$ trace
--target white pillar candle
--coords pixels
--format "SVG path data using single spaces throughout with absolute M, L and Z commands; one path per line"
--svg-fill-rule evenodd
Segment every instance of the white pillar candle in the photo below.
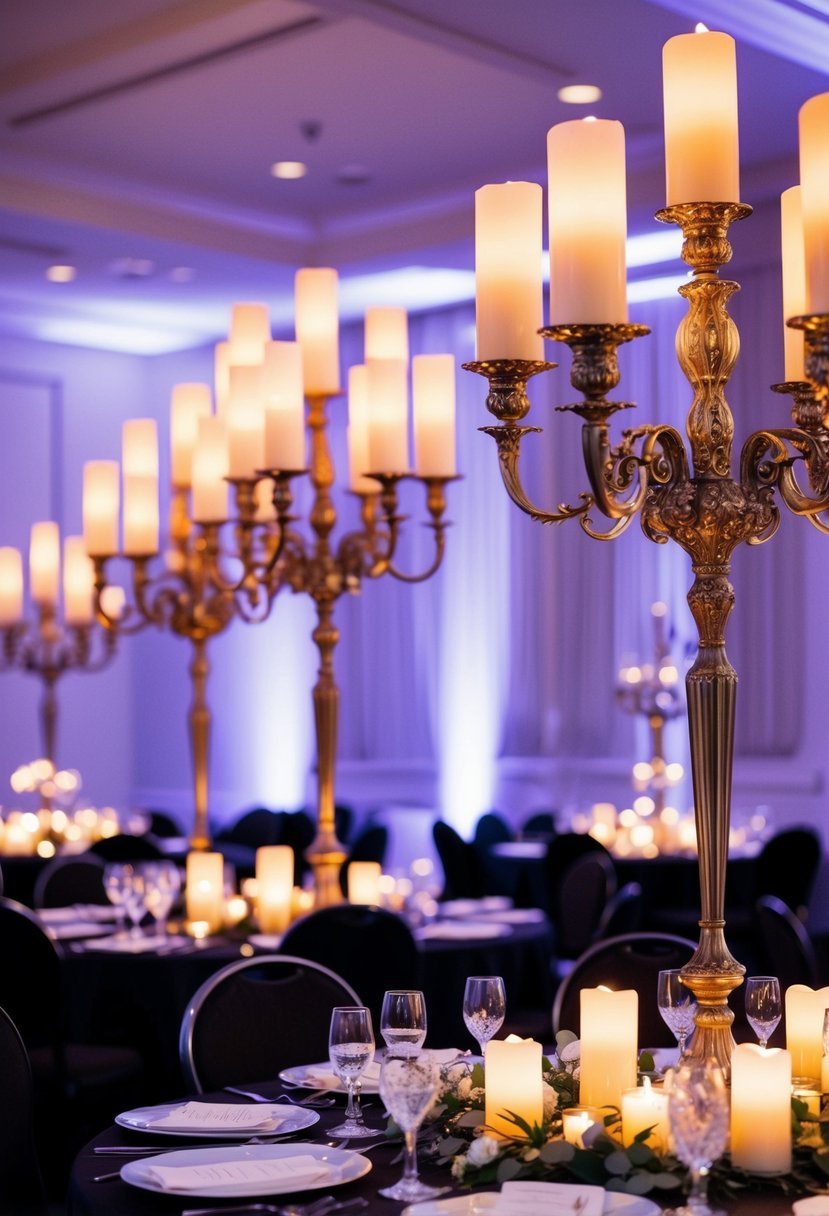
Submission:
M 18 549 L 9 546 L 0 548 L 0 628 L 8 628 L 20 622 L 23 614 L 23 568 L 22 555 Z
M 348 864 L 347 877 L 348 901 L 352 904 L 378 905 L 380 901 L 380 881 L 382 869 L 380 862 L 364 861 L 353 861 Z
M 294 865 L 294 851 L 289 845 L 262 846 L 256 850 L 257 915 L 260 928 L 263 933 L 274 934 L 284 933 L 290 923 L 293 893 Z
M 406 309 L 391 307 L 376 307 L 367 309 L 365 316 L 365 341 L 364 356 L 366 361 L 373 359 L 400 359 L 407 361 L 409 357 L 408 322 Z
M 156 554 L 159 548 L 159 507 L 157 478 L 125 475 L 123 487 L 123 554 L 130 557 L 147 557 Z
M 200 420 L 197 441 L 193 457 L 192 476 L 192 518 L 197 523 L 221 523 L 228 519 L 228 486 L 225 479 L 228 473 L 227 433 L 224 420 L 216 415 Z
M 549 187 L 550 291 L 550 324 L 585 323 L 618 323 L 627 321 L 625 242 L 626 230 L 625 142 L 623 126 L 616 121 L 589 119 L 559 123 L 549 131 L 547 143 Z
M 31 597 L 34 602 L 42 607 L 55 607 L 58 601 L 60 578 L 60 541 L 58 523 L 51 521 L 34 523 L 31 528 L 29 558 L 29 576 Z
M 289 470 L 306 468 L 305 443 L 305 419 L 301 348 L 297 342 L 271 342 L 266 345 L 262 374 L 262 382 L 265 416 L 264 460 L 266 468 Z
M 792 1087 L 792 1096 L 805 1103 L 808 1113 L 820 1117 L 821 1099 L 821 1091 L 820 1087 L 812 1087 L 799 1085 Z
M 427 354 L 415 356 L 412 362 L 412 385 L 415 459 L 415 472 L 418 477 L 435 476 L 447 477 L 455 475 L 455 369 L 453 356 L 449 354 Z
M 781 194 L 781 234 L 784 336 L 784 380 L 789 381 L 805 381 L 803 331 L 790 328 L 786 323 L 789 318 L 806 314 L 806 282 L 801 190 L 800 186 L 793 186 Z
M 476 360 L 512 359 L 537 360 L 543 359 L 543 341 L 537 332 L 542 324 L 543 295 L 542 286 L 542 187 L 536 183 L 509 182 L 483 186 L 475 192 Z
M 808 100 L 801 108 L 799 115 L 800 175 L 805 254 L 806 297 L 807 311 L 811 313 L 829 313 L 829 93 L 823 93 Z
M 792 1058 L 789 1052 L 781 1049 L 765 1049 L 755 1044 L 738 1044 L 731 1055 L 731 1158 L 734 1166 L 758 1174 L 782 1174 L 790 1171 L 792 1148 L 791 1123 L 791 1098 Z
M 306 268 L 298 271 L 295 278 L 295 315 L 296 337 L 302 349 L 304 385 L 306 394 L 313 396 L 339 393 L 339 330 L 337 292 L 337 272 L 330 268 Z
M 668 1150 L 668 1095 L 660 1088 L 653 1088 L 649 1078 L 645 1077 L 642 1085 L 624 1091 L 622 1095 L 621 1107 L 623 1142 L 627 1147 L 635 1141 L 636 1136 L 648 1128 L 652 1129 L 646 1144 L 660 1155 Z
M 106 461 L 95 461 L 84 464 L 83 485 L 83 531 L 87 552 L 93 557 L 110 557 L 118 552 L 118 532 L 120 497 L 120 471 L 118 462 Z
M 488 1131 L 502 1137 L 522 1136 L 520 1129 L 505 1116 L 507 1111 L 517 1114 L 531 1125 L 541 1123 L 543 1115 L 542 1065 L 542 1045 L 531 1039 L 524 1040 L 511 1034 L 505 1040 L 490 1040 L 485 1047 L 485 1123 Z
M 829 1054 L 824 1054 L 821 1061 L 821 1092 L 825 1094 L 829 1094 Z
M 407 367 L 403 360 L 373 360 L 367 364 L 368 423 L 369 472 L 402 473 L 408 470 Z
M 214 932 L 220 929 L 223 923 L 224 901 L 224 859 L 221 853 L 197 852 L 189 852 L 186 859 L 185 903 L 187 920 L 191 922 L 204 922 L 208 927 L 208 932 Z
M 584 1148 L 583 1136 L 589 1128 L 602 1121 L 601 1112 L 593 1108 L 579 1107 L 571 1107 L 562 1111 L 562 1126 L 564 1140 L 578 1148 Z
M 622 1092 L 635 1087 L 637 1078 L 638 996 L 634 990 L 611 991 L 603 987 L 582 989 L 580 995 L 580 1031 L 581 1050 L 580 1073 L 580 1098 L 585 1105 L 600 1107 L 610 1104 L 620 1108 Z
M 227 398 L 229 389 L 230 341 L 224 340 L 217 343 L 214 348 L 214 389 L 216 404 L 216 412 L 221 415 L 225 412 L 227 405 Z
M 264 348 L 271 338 L 270 325 L 267 305 L 260 303 L 238 303 L 232 306 L 229 340 L 229 364 L 234 365 L 260 365 L 264 357 Z
M 63 582 L 64 618 L 67 625 L 76 626 L 85 626 L 92 623 L 94 616 L 94 569 L 92 561 L 87 554 L 82 536 L 69 536 L 64 539 L 63 554 Z
M 262 370 L 261 365 L 232 364 L 230 368 L 228 405 L 226 410 L 228 446 L 228 475 L 232 478 L 251 479 L 256 471 L 264 467 L 264 443 L 265 427 Z
M 170 412 L 171 480 L 175 488 L 186 489 L 190 487 L 192 479 L 192 458 L 198 434 L 199 419 L 212 415 L 212 399 L 209 385 L 202 383 L 182 383 L 174 386 L 171 397 Z
M 823 1026 L 825 1011 L 829 1006 L 829 986 L 816 990 L 800 984 L 790 986 L 785 992 L 786 1046 L 792 1058 L 793 1076 L 816 1080 L 821 1077 L 821 1070 L 823 1050 Z
M 369 460 L 368 375 L 367 368 L 363 363 L 349 368 L 348 377 L 348 427 L 347 432 L 349 463 L 349 482 L 351 491 L 361 494 L 376 494 L 380 488 L 378 481 L 364 475 L 370 470 Z
M 666 189 L 668 205 L 693 202 L 738 202 L 740 198 L 736 55 L 734 39 L 726 34 L 703 29 L 696 33 L 679 35 L 668 40 L 663 49 L 663 91 L 666 158 Z
M 122 435 L 122 466 L 124 478 L 137 477 L 158 479 L 159 472 L 157 430 L 155 421 L 150 419 L 130 419 L 123 424 Z

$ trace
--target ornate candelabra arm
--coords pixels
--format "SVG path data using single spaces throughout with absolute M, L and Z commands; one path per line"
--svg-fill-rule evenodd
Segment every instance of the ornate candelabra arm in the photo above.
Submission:
M 106 592 L 111 586 L 106 579 L 106 564 L 110 558 L 97 556 L 93 559 L 94 575 L 94 609 L 97 622 L 109 633 L 130 636 L 139 632 L 150 623 L 136 604 L 126 604 L 118 615 L 111 615 L 107 612 L 105 604 Z M 146 558 L 134 558 L 133 581 L 135 587 L 141 586 L 142 593 L 148 582 Z
M 435 552 L 432 562 L 422 573 L 410 574 L 402 571 L 393 564 L 393 556 L 403 517 L 396 514 L 396 494 L 387 493 L 386 477 L 380 476 L 383 486 L 381 501 L 391 540 L 389 558 L 383 568 L 399 581 L 411 584 L 419 583 L 428 579 L 440 568 L 445 550 L 445 531 L 449 524 L 443 518 L 446 508 L 446 486 L 449 482 L 459 480 L 458 476 L 430 477 L 421 478 L 426 487 L 427 507 L 431 520 L 425 525 L 433 530 L 435 543 Z M 394 477 L 395 482 L 400 478 Z
M 19 665 L 19 656 L 21 647 L 29 629 L 25 624 L 21 623 L 2 628 L 2 656 L 0 660 L 0 672 L 9 672 Z

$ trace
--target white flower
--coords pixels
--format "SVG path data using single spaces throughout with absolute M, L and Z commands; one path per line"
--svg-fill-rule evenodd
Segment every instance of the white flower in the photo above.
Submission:
M 484 1134 L 472 1141 L 468 1151 L 467 1158 L 469 1163 L 479 1167 L 485 1165 L 499 1156 L 502 1148 L 501 1142 Z
M 452 1176 L 459 1180 L 462 1179 L 467 1168 L 467 1157 L 461 1154 L 457 1156 L 452 1160 L 451 1171 Z
M 540 1154 L 540 1150 L 534 1147 L 530 1147 L 522 1152 L 521 1156 L 524 1161 L 530 1162 L 538 1158 Z
M 554 1088 L 544 1082 L 542 1091 L 543 1097 L 543 1118 L 549 1122 L 558 1107 L 558 1095 Z
M 465 1075 L 458 1081 L 456 1089 L 457 1095 L 460 1100 L 464 1100 L 468 1099 L 472 1091 L 472 1083 L 469 1075 Z
M 564 1047 L 560 1053 L 560 1059 L 562 1063 L 571 1063 L 580 1060 L 580 1040 L 573 1040 Z

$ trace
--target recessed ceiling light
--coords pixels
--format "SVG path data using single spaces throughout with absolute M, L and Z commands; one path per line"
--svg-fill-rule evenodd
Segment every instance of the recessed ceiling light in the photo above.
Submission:
M 597 85 L 583 84 L 575 84 L 558 89 L 557 96 L 560 101 L 569 104 L 588 104 L 600 100 L 602 96 L 602 91 Z
M 61 283 L 66 283 L 74 280 L 77 272 L 75 267 L 67 264 L 55 264 L 48 267 L 45 273 L 48 280 L 52 282 Z
M 196 275 L 195 269 L 187 266 L 180 266 L 170 269 L 168 278 L 172 281 L 178 283 L 187 283 L 193 281 Z
M 304 162 L 296 161 L 278 161 L 271 166 L 271 175 L 279 179 L 286 180 L 300 179 L 308 173 L 308 166 Z

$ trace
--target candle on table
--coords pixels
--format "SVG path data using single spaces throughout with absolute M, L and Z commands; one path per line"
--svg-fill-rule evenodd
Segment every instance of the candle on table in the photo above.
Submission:
M 408 467 L 407 407 L 408 400 L 406 363 L 401 360 L 371 360 L 367 366 L 369 472 L 404 473 Z
M 623 1144 L 628 1145 L 633 1143 L 637 1135 L 648 1128 L 652 1129 L 646 1144 L 659 1154 L 665 1153 L 668 1146 L 668 1095 L 661 1089 L 652 1087 L 649 1077 L 645 1077 L 642 1085 L 623 1091 L 621 1105 Z
M 795 185 L 781 194 L 781 233 L 784 335 L 784 380 L 789 381 L 805 381 L 804 358 L 804 333 L 785 324 L 789 318 L 806 314 L 806 278 L 801 188 Z
M 582 989 L 580 995 L 581 1056 L 580 1069 L 580 1096 L 585 1105 L 600 1107 L 610 1104 L 620 1108 L 623 1090 L 635 1088 L 637 1076 L 638 994 L 633 990 L 612 991 L 604 987 Z
M 23 614 L 23 569 L 22 556 L 19 550 L 13 547 L 0 547 L 0 628 L 8 628 L 20 622 Z
M 380 862 L 364 861 L 353 861 L 348 864 L 347 875 L 348 901 L 352 904 L 378 905 L 380 901 L 380 880 L 382 869 Z
M 415 458 L 415 474 L 420 477 L 452 477 L 456 474 L 455 451 L 455 376 L 454 357 L 449 354 L 426 354 L 415 356 L 412 362 L 412 384 Z
M 542 188 L 537 183 L 509 182 L 483 186 L 475 193 L 476 360 L 514 359 L 537 360 L 543 359 L 543 341 L 538 332 L 542 322 Z
M 170 412 L 171 478 L 174 488 L 185 489 L 190 487 L 192 479 L 192 458 L 198 435 L 199 419 L 212 415 L 212 399 L 209 385 L 202 383 L 181 383 L 174 386 L 171 397 Z
M 257 915 L 261 931 L 270 934 L 284 933 L 290 923 L 293 892 L 294 866 L 294 852 L 290 845 L 261 846 L 256 851 Z
M 228 473 L 227 435 L 224 419 L 217 416 L 200 419 L 196 446 L 194 451 L 192 471 L 192 512 L 194 523 L 222 523 L 228 518 L 228 486 L 225 479 Z
M 95 461 L 84 464 L 83 485 L 83 532 L 87 551 L 91 557 L 110 557 L 118 552 L 118 523 L 120 500 L 120 471 L 118 462 L 106 461 Z
M 617 121 L 589 119 L 559 123 L 549 131 L 547 143 L 549 188 L 548 198 L 550 253 L 550 324 L 585 323 L 623 323 L 628 321 L 625 254 L 626 226 L 625 144 L 623 126 Z
M 695 202 L 738 202 L 740 197 L 736 53 L 734 39 L 726 34 L 703 29 L 698 32 L 674 36 L 663 47 L 663 91 L 666 158 L 666 192 L 668 205 Z
M 295 278 L 295 315 L 296 337 L 302 349 L 304 390 L 309 396 L 334 394 L 339 392 L 339 331 L 337 293 L 337 271 L 330 268 L 306 268 L 298 271 Z
M 791 1055 L 793 1073 L 796 1077 L 817 1080 L 822 1074 L 823 1030 L 825 1011 L 829 1005 L 829 986 L 816 990 L 804 985 L 792 985 L 785 992 L 786 1046 Z
M 731 1060 L 731 1158 L 734 1166 L 759 1174 L 786 1174 L 791 1169 L 791 1112 L 792 1056 L 786 1050 L 763 1048 L 755 1044 L 739 1044 L 734 1049 Z
M 63 580 L 64 618 L 67 625 L 78 627 L 91 625 L 94 615 L 94 571 L 93 564 L 86 552 L 83 536 L 71 536 L 64 539 L 63 554 Z
M 380 488 L 379 482 L 365 475 L 369 469 L 368 374 L 366 365 L 351 365 L 348 374 L 348 420 L 347 437 L 348 441 L 350 490 L 360 494 L 377 494 Z
M 821 1105 L 821 1092 L 820 1088 L 801 1085 L 793 1085 L 792 1090 L 792 1096 L 805 1103 L 807 1108 L 808 1113 L 819 1117 Z
M 262 363 L 266 343 L 270 341 L 271 336 L 267 305 L 260 303 L 237 303 L 232 306 L 228 357 L 230 365 L 257 365 Z
M 298 342 L 280 342 L 267 343 L 262 373 L 262 384 L 265 414 L 264 462 L 268 469 L 296 470 L 305 468 L 305 416 L 302 371 L 302 353 Z
M 60 577 L 60 543 L 58 523 L 51 521 L 32 524 L 30 536 L 29 565 L 30 589 L 32 600 L 42 608 L 55 608 L 58 600 Z
M 598 1123 L 602 1122 L 601 1112 L 594 1108 L 580 1107 L 571 1107 L 562 1111 L 562 1123 L 564 1140 L 578 1148 L 584 1148 L 583 1137 L 588 1129 Z
M 226 412 L 228 445 L 228 476 L 232 478 L 247 479 L 253 478 L 255 471 L 263 467 L 265 426 L 262 365 L 232 364 L 230 368 L 228 404 Z
M 505 1040 L 490 1040 L 485 1047 L 485 1123 L 490 1132 L 503 1137 L 521 1135 L 520 1130 L 505 1117 L 507 1111 L 518 1115 L 531 1125 L 541 1123 L 543 1114 L 542 1066 L 542 1045 L 531 1039 L 524 1040 L 511 1034 Z
M 808 100 L 801 108 L 799 115 L 800 175 L 805 256 L 806 298 L 806 311 L 810 313 L 829 313 L 829 135 L 829 93 L 823 93 Z
M 408 322 L 406 310 L 392 307 L 376 307 L 367 309 L 365 316 L 365 339 L 364 356 L 366 361 L 373 359 L 400 359 L 407 361 L 409 357 Z
M 189 852 L 186 859 L 186 874 L 185 893 L 186 915 L 189 922 L 204 922 L 208 927 L 207 932 L 214 932 L 221 928 L 223 922 L 224 904 L 224 859 L 221 853 Z

